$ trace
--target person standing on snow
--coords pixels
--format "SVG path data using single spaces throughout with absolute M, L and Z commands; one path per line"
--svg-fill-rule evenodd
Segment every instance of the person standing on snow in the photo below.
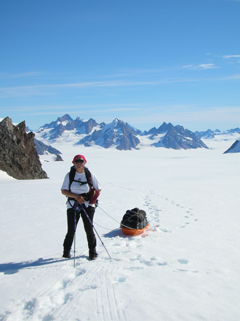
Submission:
M 89 251 L 89 259 L 93 260 L 97 257 L 96 246 L 96 238 L 94 232 L 93 227 L 86 215 L 84 209 L 93 223 L 93 219 L 95 210 L 95 203 L 98 196 L 101 190 L 101 186 L 98 180 L 94 174 L 89 172 L 86 168 L 85 165 L 87 162 L 86 158 L 82 155 L 76 155 L 73 159 L 72 163 L 74 165 L 71 170 L 74 176 L 71 183 L 70 181 L 71 179 L 70 172 L 66 174 L 61 189 L 62 194 L 68 197 L 67 206 L 67 225 L 68 229 L 64 240 L 63 247 L 64 247 L 63 256 L 65 258 L 70 258 L 71 256 L 70 252 L 72 245 L 76 228 L 81 214 L 87 238 Z M 75 214 L 76 216 L 76 227 L 75 224 Z M 89 183 L 89 177 L 86 176 L 90 176 L 90 186 Z M 88 172 L 91 175 L 87 175 Z

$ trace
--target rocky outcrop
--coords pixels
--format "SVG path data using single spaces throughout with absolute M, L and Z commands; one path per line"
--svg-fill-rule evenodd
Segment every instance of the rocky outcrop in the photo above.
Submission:
M 56 154 L 55 162 L 56 161 L 63 161 L 62 157 L 60 155 Z
M 26 133 L 25 130 L 25 120 L 16 126 L 13 125 L 11 119 L 7 116 L 0 124 L 0 170 L 5 171 L 9 175 L 17 179 L 43 179 L 47 178 L 46 172 L 42 169 L 38 154 L 35 147 L 34 142 L 34 135 L 32 132 Z

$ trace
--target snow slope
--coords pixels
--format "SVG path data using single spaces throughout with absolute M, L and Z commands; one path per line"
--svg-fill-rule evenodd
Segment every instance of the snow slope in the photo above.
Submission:
M 212 149 L 182 150 L 174 150 L 151 148 L 134 151 L 121 151 L 98 148 L 85 148 L 68 144 L 52 144 L 61 151 L 64 162 L 47 162 L 43 160 L 43 168 L 50 178 L 46 180 L 18 181 L 7 177 L 4 173 L 0 173 L 1 222 L 0 227 L 0 320 L 69 321 L 113 321 L 152 320 L 177 321 L 181 320 L 236 321 L 240 319 L 240 241 L 239 190 L 240 160 L 238 154 L 223 154 L 229 142 L 214 141 Z M 94 225 L 112 258 L 111 260 L 98 239 L 98 260 L 88 261 L 86 240 L 81 222 L 78 228 L 76 238 L 77 257 L 75 269 L 72 260 L 62 259 L 62 244 L 66 231 L 65 197 L 61 195 L 60 190 L 63 179 L 71 164 L 72 157 L 80 152 L 88 159 L 88 167 L 97 175 L 103 187 L 100 199 L 100 207 L 96 211 Z M 118 227 L 125 211 L 136 206 L 146 211 L 150 224 L 149 230 L 141 236 L 131 237 L 124 236 Z
M 226 153 L 239 153 L 240 151 L 240 141 L 238 140 L 236 140 L 230 147 L 227 151 L 224 152 Z

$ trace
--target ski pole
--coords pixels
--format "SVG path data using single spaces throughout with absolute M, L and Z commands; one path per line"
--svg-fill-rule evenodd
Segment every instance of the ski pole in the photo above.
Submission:
M 74 269 L 75 267 L 75 260 L 76 244 L 76 213 L 77 203 L 75 200 L 74 207 Z
M 92 227 L 96 233 L 101 242 L 107 253 L 110 259 L 112 259 L 110 255 L 103 242 L 94 226 L 87 213 L 85 209 L 82 204 L 80 204 L 81 208 L 82 208 L 84 213 L 89 221 Z

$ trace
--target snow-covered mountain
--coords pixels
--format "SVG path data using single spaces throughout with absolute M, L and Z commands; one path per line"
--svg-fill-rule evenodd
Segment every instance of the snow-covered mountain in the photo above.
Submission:
M 228 130 L 224 131 L 221 131 L 217 129 L 213 131 L 214 130 L 209 129 L 206 131 L 196 131 L 195 134 L 199 139 L 211 139 L 218 136 L 223 135 L 229 135 L 240 134 L 240 128 L 237 128 Z
M 49 141 L 54 141 L 61 136 L 64 132 L 68 131 L 72 131 L 73 132 L 77 135 L 85 134 L 89 134 L 92 130 L 94 127 L 98 127 L 99 126 L 95 120 L 91 119 L 87 121 L 83 120 L 78 117 L 74 120 L 68 115 L 67 114 L 62 117 L 57 118 L 57 120 L 50 123 L 51 124 L 46 124 L 39 128 L 36 134 L 38 136 L 48 140 Z M 104 126 L 104 124 L 101 125 Z
M 162 147 L 176 149 L 187 149 L 204 148 L 208 148 L 194 133 L 186 129 L 181 126 L 174 126 L 170 123 L 166 124 L 165 122 L 157 129 L 153 127 L 150 131 L 143 133 L 147 136 L 154 142 L 150 145 L 157 147 Z
M 215 135 L 216 135 L 221 132 L 218 130 L 213 131 L 210 129 L 206 130 L 208 131 L 196 131 L 195 134 L 199 139 L 210 139 L 215 137 Z
M 105 148 L 109 148 L 114 146 L 120 150 L 129 150 L 136 147 L 140 142 L 139 138 L 137 137 L 138 133 L 132 127 L 120 120 L 116 119 L 112 123 L 105 125 L 102 129 L 96 130 L 90 135 L 88 135 L 79 141 L 78 144 L 84 144 L 85 146 L 98 145 Z
M 67 141 L 70 143 L 79 145 L 90 146 L 96 145 L 105 148 L 115 148 L 119 150 L 126 150 L 137 149 L 148 146 L 171 148 L 172 149 L 184 149 L 207 148 L 207 146 L 192 132 L 180 126 L 173 126 L 170 122 L 169 124 L 163 123 L 158 129 L 154 127 L 147 132 L 143 132 L 116 118 L 115 120 L 108 124 L 104 123 L 99 124 L 93 119 L 83 120 L 78 117 L 74 120 L 68 115 L 64 115 L 56 120 L 39 128 L 35 133 L 37 139 L 46 143 L 52 143 L 62 141 Z
M 50 154 L 54 154 L 58 155 L 62 153 L 61 152 L 55 148 L 52 147 L 52 146 L 44 144 L 44 143 L 34 138 L 34 142 L 38 155 L 43 155 L 47 153 Z
M 229 149 L 224 152 L 224 154 L 229 153 L 239 153 L 240 151 L 240 141 L 238 140 L 236 140 L 231 146 Z

